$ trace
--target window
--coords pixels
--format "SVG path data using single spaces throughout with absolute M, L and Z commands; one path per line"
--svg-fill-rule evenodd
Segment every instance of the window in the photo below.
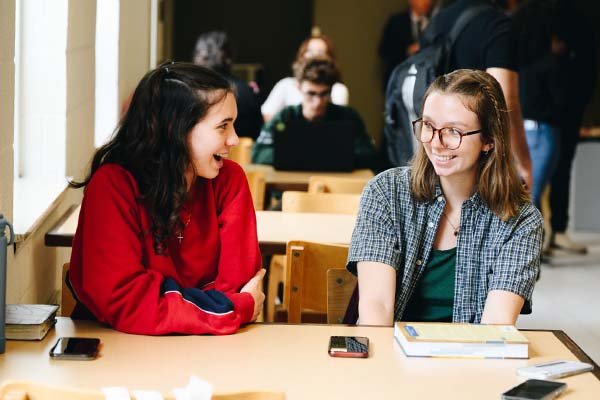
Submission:
M 16 2 L 15 65 L 14 183 L 13 220 L 16 233 L 25 233 L 65 188 L 66 146 L 66 60 L 68 5 L 67 0 L 29 0 Z
M 95 119 L 95 146 L 100 147 L 109 140 L 117 124 L 119 111 L 118 98 L 118 69 L 119 59 L 118 55 L 119 27 L 119 0 L 103 0 L 97 1 L 96 18 L 96 45 L 95 49 L 96 77 L 95 100 L 96 104 Z

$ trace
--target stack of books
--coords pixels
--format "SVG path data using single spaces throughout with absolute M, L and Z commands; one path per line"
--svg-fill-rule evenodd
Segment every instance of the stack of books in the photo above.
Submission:
M 7 304 L 6 308 L 5 333 L 6 339 L 19 340 L 39 340 L 43 339 L 49 330 L 53 327 L 56 322 L 56 313 L 58 309 L 58 305 L 35 304 Z
M 426 323 L 396 322 L 394 328 L 394 338 L 400 345 L 407 356 L 440 357 L 505 358 L 528 358 L 528 339 L 519 332 L 514 326 L 449 323 Z

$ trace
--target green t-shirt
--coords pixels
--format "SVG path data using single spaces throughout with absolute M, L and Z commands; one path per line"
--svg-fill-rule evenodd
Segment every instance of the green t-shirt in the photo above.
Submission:
M 419 321 L 436 322 L 452 322 L 454 297 L 456 254 L 456 247 L 448 250 L 440 250 L 432 249 L 430 259 L 425 268 L 418 283 L 413 292 L 402 317 L 402 320 L 415 322 Z

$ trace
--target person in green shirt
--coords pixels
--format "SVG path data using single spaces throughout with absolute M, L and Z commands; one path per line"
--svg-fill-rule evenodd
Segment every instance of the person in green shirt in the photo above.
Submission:
M 262 130 L 254 145 L 252 153 L 252 162 L 258 164 L 272 164 L 274 156 L 274 135 L 285 130 L 286 123 L 293 120 L 313 122 L 322 121 L 352 121 L 356 123 L 358 132 L 354 141 L 355 168 L 366 168 L 375 169 L 375 153 L 373 141 L 366 131 L 365 125 L 360 116 L 355 110 L 349 107 L 336 105 L 331 102 L 331 92 L 333 84 L 339 81 L 339 73 L 335 65 L 329 58 L 314 58 L 307 60 L 296 69 L 296 77 L 299 83 L 299 88 L 302 95 L 302 104 L 294 106 L 288 106 L 274 116 L 269 122 L 264 125 Z

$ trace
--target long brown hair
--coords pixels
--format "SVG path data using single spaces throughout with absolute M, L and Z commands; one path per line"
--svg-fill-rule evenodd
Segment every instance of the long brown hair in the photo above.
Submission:
M 462 69 L 439 77 L 430 85 L 423 98 L 423 105 L 430 94 L 434 93 L 458 95 L 465 107 L 477 115 L 481 128 L 481 139 L 483 143 L 494 145 L 489 151 L 480 155 L 476 179 L 478 192 L 490 209 L 502 219 L 506 220 L 516 215 L 520 206 L 530 198 L 518 176 L 510 146 L 508 111 L 501 86 L 491 75 L 483 71 Z M 423 147 L 419 146 L 417 153 L 412 161 L 412 193 L 418 201 L 429 201 L 434 195 L 438 177 Z

